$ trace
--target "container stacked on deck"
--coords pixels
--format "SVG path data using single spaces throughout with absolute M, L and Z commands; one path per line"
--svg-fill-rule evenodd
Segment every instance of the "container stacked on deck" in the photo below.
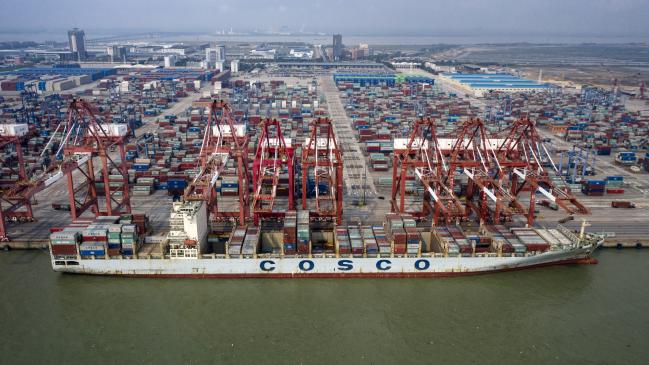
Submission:
M 246 234 L 242 245 L 241 252 L 244 257 L 250 257 L 256 254 L 258 250 L 260 239 L 259 228 L 254 226 L 249 226 L 246 231 Z
M 310 218 L 308 210 L 298 210 L 297 213 L 297 254 L 308 254 L 311 239 L 310 234 Z
M 512 251 L 517 254 L 524 254 L 527 249 L 525 245 L 518 240 L 516 236 L 511 230 L 506 227 L 502 225 L 496 225 L 495 228 L 504 238 L 506 242 L 503 246 L 503 252 L 508 252 Z M 511 246 L 511 250 L 507 246 Z
M 296 254 L 297 246 L 297 215 L 296 211 L 287 211 L 285 214 L 283 230 L 283 253 L 286 255 L 292 255 Z
M 115 256 L 119 255 L 122 248 L 121 236 L 122 230 L 122 225 L 118 224 L 112 224 L 108 226 L 108 234 L 107 239 L 109 256 Z
M 343 228 L 337 227 L 335 233 L 335 237 L 338 247 L 338 253 L 341 255 L 350 255 L 352 251 L 351 252 L 351 247 L 349 235 L 347 228 Z
M 475 235 L 467 235 L 467 239 L 469 243 L 472 247 L 475 253 L 485 253 L 491 250 L 492 243 L 492 239 L 491 237 Z
M 401 255 L 406 254 L 407 250 L 407 235 L 405 230 L 403 221 L 400 215 L 396 214 L 387 214 L 385 223 L 386 227 L 386 232 L 393 242 L 393 253 L 397 255 Z
M 374 237 L 374 232 L 371 226 L 363 226 L 361 229 L 361 233 L 365 250 L 365 254 L 369 257 L 376 257 L 379 251 L 375 236 Z
M 403 226 L 406 233 L 407 254 L 411 255 L 415 255 L 420 253 L 421 247 L 421 236 L 416 226 L 416 222 L 411 216 L 407 215 L 402 215 Z
M 460 254 L 464 256 L 470 256 L 473 252 L 473 248 L 471 244 L 470 244 L 461 228 L 458 226 L 450 225 L 446 227 L 449 233 L 453 238 L 459 249 Z
M 230 240 L 228 243 L 228 247 L 227 251 L 228 255 L 232 256 L 237 257 L 242 254 L 242 248 L 246 235 L 246 226 L 241 226 L 234 229 Z
M 76 258 L 78 253 L 78 245 L 81 239 L 80 229 L 71 229 L 67 228 L 61 231 L 54 232 L 50 234 L 50 240 L 52 253 L 55 257 L 72 258 Z
M 606 179 L 606 193 L 609 194 L 623 194 L 624 192 L 623 184 L 624 184 L 623 176 L 608 176 Z
M 460 253 L 460 248 L 451 234 L 447 226 L 435 226 L 433 230 L 431 246 L 433 251 L 437 252 L 442 253 L 448 256 L 458 256 Z
M 543 252 L 549 250 L 550 244 L 533 229 L 531 228 L 512 228 L 511 230 L 518 240 L 525 245 L 527 251 L 532 252 Z
M 81 257 L 102 256 L 106 256 L 108 225 L 102 224 L 97 224 L 93 223 L 82 231 L 82 242 L 79 249 Z
M 606 180 L 587 180 L 582 183 L 582 193 L 588 196 L 603 196 L 605 191 L 606 184 Z
M 123 224 L 121 231 L 121 239 L 122 255 L 130 256 L 136 253 L 139 247 L 138 228 L 135 224 Z
M 378 246 L 378 251 L 381 256 L 390 256 L 391 252 L 391 246 L 384 228 L 383 226 L 373 226 L 372 228 L 376 242 Z
M 357 227 L 349 226 L 348 229 L 349 239 L 351 248 L 351 252 L 354 257 L 362 257 L 364 252 L 361 230 Z
M 492 252 L 501 252 L 504 254 L 510 254 L 514 252 L 514 248 L 512 244 L 505 239 L 505 234 L 511 234 L 505 226 L 499 225 L 494 226 L 490 224 L 487 228 L 491 236 L 491 242 L 492 240 L 491 249 Z

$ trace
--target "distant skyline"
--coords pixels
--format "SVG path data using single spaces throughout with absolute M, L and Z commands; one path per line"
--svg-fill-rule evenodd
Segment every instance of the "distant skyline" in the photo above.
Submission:
M 358 35 L 420 35 L 435 36 L 455 35 L 480 36 L 524 35 L 554 37 L 577 36 L 649 38 L 649 1 L 645 0 L 462 0 L 438 0 L 432 1 L 410 0 L 393 1 L 379 0 L 224 0 L 214 1 L 192 0 L 114 0 L 103 2 L 76 0 L 45 1 L 41 0 L 0 0 L 0 32 L 55 31 L 77 27 L 92 31 L 115 32 L 138 31 L 201 32 L 211 33 L 232 28 L 236 31 L 243 32 L 275 30 L 353 34 Z

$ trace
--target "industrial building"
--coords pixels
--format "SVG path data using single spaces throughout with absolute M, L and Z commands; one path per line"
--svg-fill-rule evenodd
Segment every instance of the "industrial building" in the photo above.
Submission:
M 491 91 L 504 92 L 532 92 L 548 90 L 552 87 L 547 84 L 543 84 L 508 74 L 501 73 L 493 74 L 474 74 L 452 73 L 445 73 L 440 76 L 442 81 L 446 82 L 466 91 L 467 94 L 479 97 Z
M 369 86 L 382 85 L 393 86 L 399 83 L 405 82 L 408 83 L 423 83 L 433 85 L 434 81 L 432 78 L 424 76 L 414 75 L 392 74 L 374 73 L 338 73 L 333 75 L 335 83 L 344 82 L 348 82 L 361 85 L 359 86 Z
M 386 69 L 384 65 L 379 63 L 371 62 L 303 62 L 278 62 L 277 65 L 280 68 L 311 69 L 366 69 L 381 70 Z

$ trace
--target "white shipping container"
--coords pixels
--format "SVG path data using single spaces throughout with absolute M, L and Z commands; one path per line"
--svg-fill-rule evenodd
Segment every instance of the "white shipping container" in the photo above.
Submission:
M 26 124 L 0 124 L 0 135 L 3 136 L 18 136 L 18 137 L 26 135 L 28 131 L 28 125 Z
M 126 136 L 128 132 L 128 128 L 126 124 L 121 124 L 111 123 L 109 124 L 102 124 L 101 127 L 106 134 L 107 135 L 113 137 Z M 91 129 L 101 136 L 103 134 L 100 129 L 93 126 L 92 125 Z
M 223 133 L 224 137 L 231 137 L 232 135 L 231 130 L 229 125 L 223 125 L 219 126 L 213 126 L 212 128 L 212 132 L 214 136 L 220 136 L 220 131 L 224 132 Z M 234 126 L 236 133 L 238 137 L 244 137 L 246 132 L 246 128 L 245 124 L 235 124 Z

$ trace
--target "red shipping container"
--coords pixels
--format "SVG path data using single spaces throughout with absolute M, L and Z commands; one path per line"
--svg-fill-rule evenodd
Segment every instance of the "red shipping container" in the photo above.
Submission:
M 622 194 L 624 193 L 624 189 L 606 189 L 606 193 L 609 194 Z
M 52 253 L 55 255 L 62 256 L 70 256 L 77 255 L 77 246 L 75 245 L 51 245 L 52 249 Z

